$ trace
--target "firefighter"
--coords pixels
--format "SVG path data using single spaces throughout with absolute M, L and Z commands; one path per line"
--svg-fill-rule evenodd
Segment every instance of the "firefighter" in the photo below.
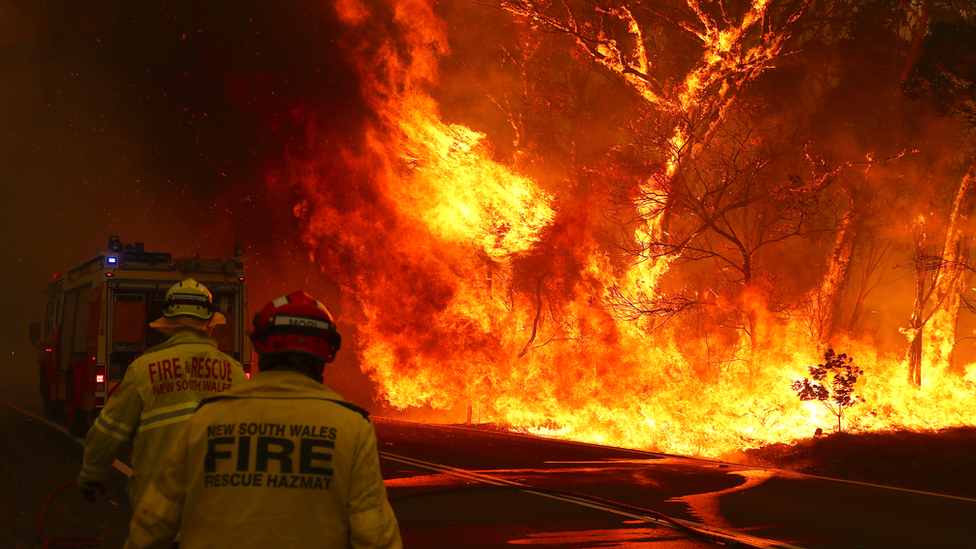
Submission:
M 87 433 L 83 464 L 77 485 L 90 500 L 95 501 L 94 491 L 100 487 L 121 446 L 131 438 L 133 442 L 132 460 L 133 470 L 127 489 L 129 500 L 133 508 L 137 506 L 158 465 L 183 425 L 190 417 L 204 397 L 220 393 L 245 379 L 245 374 L 240 363 L 218 350 L 217 343 L 210 335 L 215 327 L 226 322 L 222 314 L 214 310 L 211 291 L 194 279 L 186 279 L 171 287 L 165 297 L 163 316 L 149 325 L 169 337 L 167 341 L 146 351 L 129 366 L 122 381 Z
M 260 370 L 249 382 L 220 395 L 205 399 L 181 432 L 161 464 L 131 522 L 126 549 L 167 548 L 179 530 L 180 549 L 220 547 L 249 548 L 402 548 L 401 538 L 380 472 L 377 439 L 367 412 L 347 402 L 323 384 L 323 366 L 334 359 L 341 343 L 331 314 L 325 306 L 301 290 L 274 300 L 255 316 L 251 338 L 258 353 Z

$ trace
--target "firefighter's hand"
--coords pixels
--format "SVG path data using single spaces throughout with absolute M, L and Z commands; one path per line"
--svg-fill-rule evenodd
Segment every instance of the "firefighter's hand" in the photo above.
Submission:
M 107 492 L 103 483 L 96 483 L 79 481 L 77 484 L 82 493 L 90 502 L 95 503 L 96 501 L 95 491 L 99 490 L 104 496 Z

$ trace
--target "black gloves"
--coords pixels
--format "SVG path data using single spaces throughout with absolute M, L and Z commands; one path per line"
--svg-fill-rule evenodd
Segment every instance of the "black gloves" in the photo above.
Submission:
M 104 495 L 107 493 L 103 483 L 84 482 L 80 481 L 76 484 L 82 493 L 90 502 L 95 503 L 96 501 L 95 491 L 98 490 Z

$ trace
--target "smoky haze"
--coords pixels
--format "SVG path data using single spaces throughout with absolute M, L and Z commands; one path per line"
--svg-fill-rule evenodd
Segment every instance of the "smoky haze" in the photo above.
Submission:
M 343 63 L 334 41 L 336 23 L 327 2 L 178 2 L 155 3 L 54 1 L 45 3 L 22 1 L 0 6 L 0 236 L 6 269 L 0 305 L 5 312 L 0 329 L 4 399 L 36 409 L 38 402 L 36 352 L 28 342 L 28 325 L 43 318 L 44 289 L 52 277 L 101 252 L 112 234 L 126 243 L 145 242 L 146 249 L 182 255 L 213 252 L 230 253 L 236 240 L 246 243 L 252 313 L 273 297 L 301 287 L 320 297 L 337 313 L 348 348 L 354 348 L 354 326 L 343 324 L 341 299 L 327 271 L 312 264 L 299 242 L 296 191 L 287 185 L 289 162 L 306 154 L 307 123 L 313 116 L 336 142 L 354 134 L 363 115 L 356 77 Z M 340 353 L 330 383 L 347 398 L 369 405 L 372 396 L 351 352 Z
M 52 276 L 98 253 L 110 235 L 172 253 L 227 252 L 238 239 L 248 246 L 252 312 L 271 297 L 303 286 L 337 311 L 345 346 L 327 382 L 355 402 L 382 405 L 356 361 L 361 357 L 393 406 L 483 413 L 488 420 L 589 440 L 686 452 L 718 451 L 712 427 L 725 421 L 724 448 L 740 445 L 742 432 L 757 433 L 750 443 L 794 440 L 813 431 L 814 420 L 785 383 L 823 355 L 819 347 L 833 328 L 871 367 L 865 382 L 882 415 L 866 405 L 854 424 L 867 429 L 915 422 L 924 415 L 887 389 L 893 379 L 906 383 L 903 366 L 916 279 L 934 276 L 922 261 L 913 267 L 913 222 L 925 218 L 929 259 L 938 255 L 961 180 L 972 160 L 972 142 L 960 120 L 940 117 L 930 103 L 906 101 L 899 86 L 905 38 L 897 24 L 844 3 L 843 33 L 820 33 L 818 3 L 773 45 L 738 32 L 735 47 L 703 43 L 726 34 L 687 31 L 702 23 L 683 1 L 634 5 L 645 39 L 635 48 L 632 31 L 600 6 L 582 27 L 603 49 L 587 49 L 566 32 L 551 32 L 546 14 L 515 16 L 504 9 L 547 9 L 531 2 L 426 2 L 341 0 L 333 3 L 169 3 L 162 7 L 23 3 L 3 9 L 0 57 L 4 244 L 12 267 L 4 291 L 4 365 L 28 399 L 37 377 L 25 331 L 41 314 L 41 291 Z M 968 401 L 931 398 L 932 410 L 957 418 Z M 972 315 L 960 315 L 958 334 L 971 335 Z M 643 51 L 649 62 L 612 65 Z M 973 355 L 961 339 L 958 360 L 971 363 Z M 786 17 L 778 5 L 762 4 L 772 18 Z M 747 49 L 757 56 L 739 64 L 734 57 Z

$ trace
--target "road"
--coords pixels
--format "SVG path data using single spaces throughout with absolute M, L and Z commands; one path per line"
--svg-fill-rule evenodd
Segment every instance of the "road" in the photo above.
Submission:
M 651 453 L 540 439 L 468 428 L 418 424 L 378 419 L 376 425 L 390 497 L 400 521 L 404 539 L 415 547 L 440 548 L 458 547 L 481 548 L 526 545 L 537 547 L 697 547 L 702 537 L 669 527 L 655 512 L 704 530 L 716 540 L 738 541 L 740 546 L 801 547 L 812 549 L 976 548 L 976 501 L 972 500 Z
M 474 427 L 421 424 L 374 417 L 380 447 L 382 471 L 406 548 L 442 549 L 529 546 L 535 549 L 624 548 L 678 549 L 725 546 L 823 549 L 976 547 L 976 501 L 666 455 L 529 437 Z M 0 430 L 12 451 L 3 453 L 3 471 L 20 474 L 26 482 L 16 497 L 7 489 L 5 508 L 23 507 L 22 527 L 5 520 L 8 534 L 24 541 L 10 547 L 29 547 L 38 504 L 52 488 L 78 472 L 81 442 L 21 409 L 1 405 Z M 110 502 L 102 504 L 115 517 L 99 528 L 109 549 L 119 546 L 131 512 L 123 513 Z M 76 532 L 78 528 L 53 515 L 47 524 Z M 59 466 L 36 467 L 52 458 L 64 462 Z M 84 505 L 67 501 L 63 506 Z

